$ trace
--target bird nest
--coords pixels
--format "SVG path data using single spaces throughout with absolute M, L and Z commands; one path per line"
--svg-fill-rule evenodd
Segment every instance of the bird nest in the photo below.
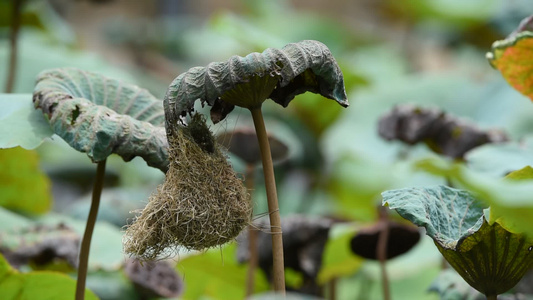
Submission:
M 167 129 L 169 146 L 169 167 L 165 181 L 150 197 L 147 205 L 126 230 L 124 241 L 125 252 L 146 260 L 153 260 L 162 254 L 173 255 L 181 248 L 196 250 L 204 250 L 231 241 L 251 222 L 252 212 L 251 200 L 241 180 L 236 175 L 224 154 L 216 143 L 203 118 L 199 115 L 194 115 L 188 126 L 178 125 Z

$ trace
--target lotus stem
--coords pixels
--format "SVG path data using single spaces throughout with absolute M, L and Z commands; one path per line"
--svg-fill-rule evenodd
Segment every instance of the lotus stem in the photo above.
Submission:
M 245 297 L 247 298 L 253 294 L 255 285 L 255 272 L 257 268 L 258 264 L 258 255 L 257 246 L 258 232 L 251 223 L 248 227 L 248 239 L 249 255 L 247 275 L 246 284 L 246 292 Z M 247 189 L 251 195 L 254 185 L 254 174 L 255 168 L 253 164 L 247 164 L 246 168 L 245 179 L 245 184 Z
M 337 278 L 333 277 L 328 283 L 328 287 L 327 290 L 328 294 L 327 299 L 330 300 L 336 300 L 336 292 Z
M 487 296 L 487 300 L 497 300 L 497 295 L 487 295 L 486 298 Z
M 273 283 L 274 291 L 285 296 L 285 283 L 284 264 L 283 247 L 281 223 L 275 180 L 272 158 L 267 134 L 261 110 L 260 107 L 250 109 L 258 139 L 265 180 L 265 184 L 268 204 L 272 241 L 273 269 Z
M 100 202 L 100 198 L 103 186 L 105 171 L 106 160 L 97 163 L 97 167 L 95 181 L 93 188 L 91 205 L 81 246 L 78 267 L 78 274 L 76 288 L 76 300 L 83 300 L 85 296 L 85 289 L 88 266 L 88 262 L 91 240 L 97 217 Z
M 376 255 L 379 261 L 381 272 L 382 285 L 383 295 L 383 300 L 391 300 L 389 281 L 387 272 L 386 268 L 387 256 L 387 245 L 389 233 L 388 218 L 387 213 L 380 206 L 379 212 L 381 228 L 378 238 L 376 251 Z
M 18 35 L 21 23 L 21 12 L 24 0 L 14 0 L 12 3 L 12 18 L 11 22 L 10 43 L 10 51 L 8 69 L 7 79 L 5 89 L 5 93 L 11 93 L 13 90 L 15 79 L 16 68 L 18 47 L 17 48 Z

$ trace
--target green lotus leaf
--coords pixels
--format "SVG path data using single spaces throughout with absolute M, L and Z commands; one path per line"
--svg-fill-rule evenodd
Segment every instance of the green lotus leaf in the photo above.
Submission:
M 296 95 L 309 91 L 334 100 L 344 107 L 348 106 L 342 73 L 330 50 L 323 44 L 317 41 L 306 40 L 296 43 L 288 44 L 281 49 L 269 48 L 261 53 L 252 53 L 244 57 L 234 56 L 227 61 L 210 63 L 207 67 L 195 67 L 177 77 L 170 85 L 164 100 L 164 105 L 167 109 L 166 114 L 167 124 L 173 124 L 180 117 L 193 111 L 195 101 L 200 99 L 202 105 L 206 103 L 211 106 L 211 118 L 215 123 L 223 119 L 236 105 L 248 108 L 259 107 L 268 97 L 285 108 Z
M 39 74 L 33 97 L 35 107 L 41 109 L 48 119 L 53 130 L 74 148 L 79 151 L 86 153 L 95 162 L 103 161 L 112 153 L 119 154 L 126 162 L 137 156 L 142 157 L 149 165 L 165 172 L 168 168 L 167 149 L 168 145 L 163 125 L 164 117 L 162 102 L 145 90 L 118 80 L 111 79 L 98 74 L 71 68 L 61 68 L 44 71 Z
M 502 75 L 510 85 L 533 101 L 533 60 L 532 56 L 533 38 L 533 27 L 532 25 L 533 19 L 530 17 L 523 20 L 517 29 L 506 38 L 506 39 L 494 42 L 492 46 L 491 52 L 487 53 L 487 58 L 492 66 L 500 71 Z
M 495 178 L 482 173 L 476 172 L 459 163 L 454 163 L 437 158 L 421 160 L 415 163 L 415 168 L 437 175 L 445 177 L 464 188 L 475 194 L 477 198 L 482 200 L 491 206 L 491 212 L 488 218 L 489 223 L 497 222 L 509 231 L 517 233 L 523 233 L 533 236 L 533 228 L 531 225 L 531 219 L 533 216 L 533 204 L 531 200 L 533 193 L 533 180 L 512 180 L 500 178 Z M 523 174 L 528 173 L 530 169 L 527 167 L 522 170 Z
M 47 121 L 42 114 L 34 109 L 32 102 L 32 94 L 4 94 L 0 93 L 0 107 L 2 108 L 0 112 L 0 148 L 10 148 L 18 146 L 28 149 L 33 149 L 39 146 L 45 138 L 49 138 L 54 134 Z
M 75 288 L 76 284 L 75 280 L 66 275 L 57 272 L 43 271 L 37 271 L 26 273 L 21 273 L 10 266 L 0 253 L 0 299 L 7 300 L 32 299 L 50 300 L 55 299 L 72 299 L 75 294 Z M 85 299 L 90 300 L 96 300 L 98 299 L 91 291 L 86 290 L 85 295 Z
M 494 296 L 505 292 L 514 286 L 533 265 L 533 240 L 528 238 L 523 234 L 511 233 L 497 223 L 490 225 L 484 218 L 484 204 L 472 197 L 468 192 L 444 186 L 437 186 L 429 188 L 413 188 L 389 191 L 383 193 L 383 203 L 394 209 L 403 217 L 418 225 L 426 228 L 428 236 L 432 237 L 438 249 L 454 269 L 473 287 L 487 296 Z
M 42 214 L 47 212 L 52 206 L 51 185 L 49 178 L 40 170 L 38 154 L 35 151 L 27 150 L 18 147 L 6 149 L 0 149 L 0 206 L 17 211 L 32 214 Z
M 387 191 L 382 193 L 383 200 L 383 204 L 387 204 L 391 209 L 395 209 L 401 216 L 418 226 L 426 228 L 427 234 L 442 246 L 450 249 L 455 248 L 459 240 L 477 231 L 481 226 L 483 222 L 483 210 L 485 206 L 470 195 L 468 192 L 444 186 L 435 186 L 426 188 L 409 188 Z

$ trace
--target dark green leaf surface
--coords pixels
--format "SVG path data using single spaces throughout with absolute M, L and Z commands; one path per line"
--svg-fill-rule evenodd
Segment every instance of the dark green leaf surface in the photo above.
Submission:
M 468 192 L 444 186 L 435 186 L 427 188 L 408 188 L 404 189 L 387 191 L 382 193 L 383 199 L 383 205 L 387 204 L 392 209 L 394 209 L 403 217 L 417 225 L 426 228 L 428 235 L 445 248 L 450 249 L 455 249 L 458 241 L 476 232 L 481 226 L 483 222 L 483 205 L 471 196 Z
M 95 162 L 104 160 L 112 153 L 119 154 L 126 162 L 140 155 L 149 165 L 166 171 L 168 167 L 167 150 L 168 145 L 163 125 L 164 115 L 161 101 L 152 96 L 149 92 L 134 85 L 127 84 L 121 81 L 107 78 L 98 74 L 71 68 L 64 68 L 45 71 L 38 76 L 33 98 L 35 107 L 41 109 L 48 118 L 51 126 L 55 133 L 60 136 L 78 151 L 85 152 Z
M 54 134 L 47 121 L 42 114 L 34 109 L 32 102 L 32 98 L 31 94 L 0 94 L 0 148 L 9 148 L 19 146 L 26 149 L 33 149 L 40 145 L 43 140 L 50 137 Z
M 261 53 L 251 53 L 245 57 L 233 56 L 226 62 L 214 62 L 205 67 L 195 67 L 177 77 L 170 85 L 164 100 L 167 111 L 167 122 L 176 122 L 179 116 L 183 116 L 194 109 L 194 102 L 199 99 L 203 103 L 213 106 L 212 113 L 218 116 L 212 121 L 217 122 L 225 118 L 226 114 L 232 110 L 234 105 L 247 107 L 260 105 L 263 101 L 269 98 L 286 107 L 296 95 L 309 91 L 334 100 L 344 107 L 348 106 L 342 73 L 330 51 L 324 44 L 316 41 L 307 40 L 296 43 L 289 44 L 281 49 L 269 48 Z M 240 95 L 232 93 L 230 98 L 234 101 L 230 104 L 221 99 L 225 94 L 230 93 L 236 89 Z M 245 99 L 235 99 L 239 96 Z
M 53 272 L 41 272 L 41 271 L 26 273 L 21 273 L 11 267 L 1 254 L 0 257 L 0 299 L 5 300 L 23 300 L 27 299 L 52 300 L 62 300 L 73 299 L 75 294 L 75 280 L 64 274 Z M 91 292 L 88 289 L 85 293 L 85 299 L 90 300 L 97 300 L 98 298 Z

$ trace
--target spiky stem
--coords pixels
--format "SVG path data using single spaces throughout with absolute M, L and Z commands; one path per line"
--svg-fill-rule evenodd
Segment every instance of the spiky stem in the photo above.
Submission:
M 263 168 L 268 205 L 270 221 L 272 241 L 273 269 L 273 281 L 274 291 L 284 295 L 285 293 L 285 280 L 284 267 L 283 246 L 281 225 L 281 221 L 278 202 L 273 165 L 269 142 L 261 110 L 261 107 L 250 109 L 259 143 Z
M 101 194 L 103 186 L 105 171 L 106 159 L 97 164 L 97 168 L 96 172 L 95 181 L 93 188 L 91 205 L 81 246 L 79 257 L 78 274 L 76 288 L 76 300 L 83 300 L 85 296 L 85 289 L 88 266 L 88 262 L 91 240 L 97 217 Z

